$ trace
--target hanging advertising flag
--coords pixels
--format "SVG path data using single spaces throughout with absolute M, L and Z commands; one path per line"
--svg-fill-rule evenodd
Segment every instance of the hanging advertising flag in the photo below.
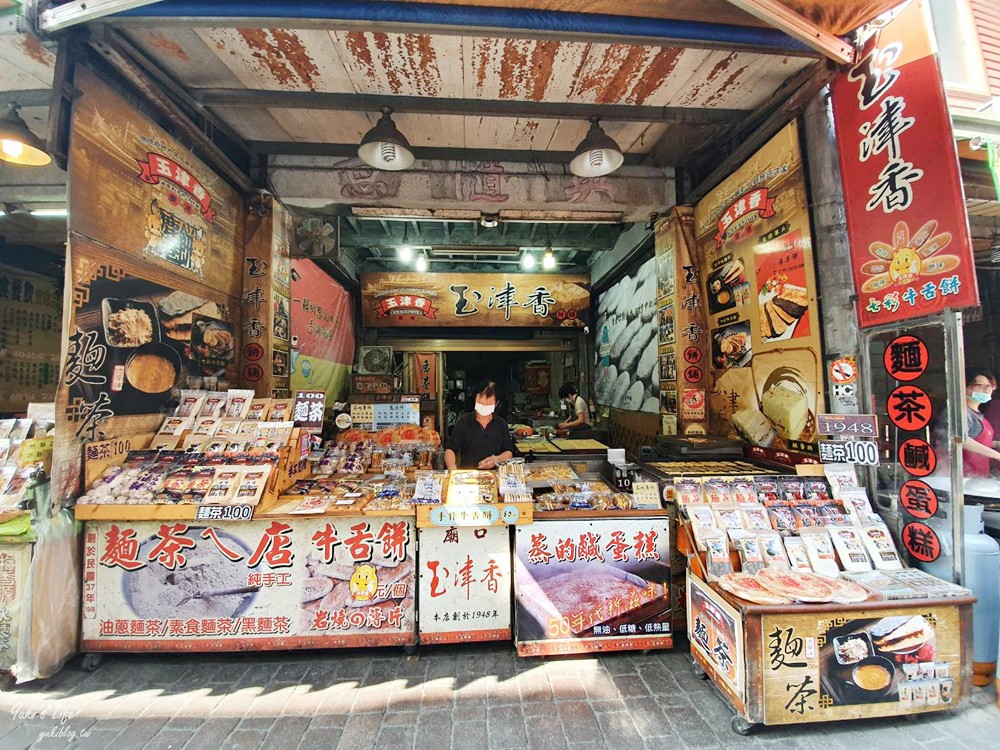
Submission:
M 885 324 L 980 304 L 958 160 L 939 67 L 923 2 L 914 1 L 866 42 L 859 63 L 833 81 L 832 92 L 854 278 L 858 296 L 859 321 L 862 327 Z

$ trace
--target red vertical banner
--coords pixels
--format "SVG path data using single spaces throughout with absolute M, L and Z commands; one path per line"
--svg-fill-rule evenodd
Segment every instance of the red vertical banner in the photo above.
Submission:
M 425 394 L 433 397 L 437 391 L 437 355 L 432 353 L 416 353 L 414 356 L 414 382 L 415 392 L 423 395 Z
M 938 62 L 923 1 L 915 0 L 866 42 L 858 64 L 835 79 L 832 86 L 833 109 L 840 155 L 853 274 L 858 295 L 859 321 L 864 328 L 980 304 L 957 153 Z

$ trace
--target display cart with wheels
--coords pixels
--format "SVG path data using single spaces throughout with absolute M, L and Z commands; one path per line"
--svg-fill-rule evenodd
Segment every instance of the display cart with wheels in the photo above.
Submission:
M 872 600 L 857 604 L 801 604 L 761 605 L 749 603 L 707 583 L 704 559 L 695 548 L 689 525 L 681 524 L 680 545 L 690 561 L 687 584 L 689 636 L 695 673 L 709 677 L 734 713 L 730 725 L 738 734 L 747 734 L 757 726 L 915 715 L 960 708 L 971 695 L 971 633 L 973 596 L 900 600 Z

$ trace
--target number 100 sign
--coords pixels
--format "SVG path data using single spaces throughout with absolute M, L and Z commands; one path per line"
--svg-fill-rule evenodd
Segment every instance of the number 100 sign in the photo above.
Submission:
M 879 465 L 879 452 L 876 441 L 861 440 L 849 440 L 845 441 L 820 441 L 819 446 L 819 458 L 822 463 L 843 463 L 875 466 Z

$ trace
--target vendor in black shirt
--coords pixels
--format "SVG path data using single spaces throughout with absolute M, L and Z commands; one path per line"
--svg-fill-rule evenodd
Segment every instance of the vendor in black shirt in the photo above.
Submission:
M 495 468 L 497 463 L 513 457 L 513 446 L 508 426 L 505 422 L 494 415 L 497 401 L 496 384 L 488 381 L 477 392 L 475 398 L 475 411 L 464 415 L 458 419 L 452 430 L 445 454 L 445 466 L 451 470 L 458 468 L 476 468 L 486 470 Z

